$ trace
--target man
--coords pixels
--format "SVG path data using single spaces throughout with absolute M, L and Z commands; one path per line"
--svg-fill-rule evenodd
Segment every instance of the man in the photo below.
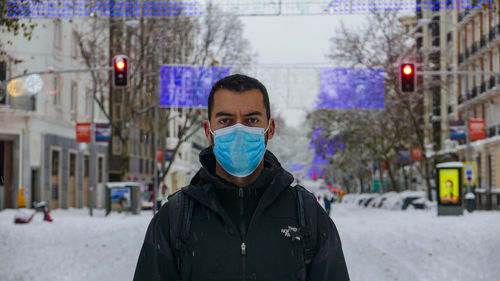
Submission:
M 349 280 L 339 236 L 334 224 L 317 202 L 314 196 L 302 188 L 290 186 L 294 178 L 283 169 L 273 154 L 266 150 L 267 142 L 273 138 L 276 123 L 270 117 L 270 105 L 266 88 L 256 79 L 237 74 L 226 77 L 214 84 L 208 99 L 208 120 L 204 121 L 205 135 L 212 145 L 200 153 L 201 168 L 191 181 L 190 185 L 171 196 L 151 222 L 137 264 L 134 280 L 204 280 L 280 280 L 310 280 L 318 281 Z

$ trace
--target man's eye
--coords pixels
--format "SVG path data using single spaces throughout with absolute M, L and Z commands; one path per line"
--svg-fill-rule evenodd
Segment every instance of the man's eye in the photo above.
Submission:
M 257 124 L 259 121 L 260 120 L 255 118 L 252 118 L 248 119 L 248 122 L 251 124 Z
M 230 120 L 228 119 L 220 119 L 218 122 L 223 125 L 228 124 Z

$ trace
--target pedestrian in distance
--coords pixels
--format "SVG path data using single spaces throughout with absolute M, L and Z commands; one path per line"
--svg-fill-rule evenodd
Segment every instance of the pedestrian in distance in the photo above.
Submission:
M 172 195 L 150 222 L 138 260 L 134 277 L 135 281 L 181 280 L 185 281 L 230 280 L 256 280 L 343 281 L 349 279 L 340 239 L 335 225 L 318 203 L 315 196 L 300 186 L 292 185 L 293 176 L 283 169 L 276 157 L 265 148 L 275 134 L 275 123 L 271 116 L 269 98 L 265 86 L 255 79 L 244 75 L 236 74 L 223 78 L 214 84 L 208 98 L 208 119 L 203 124 L 205 135 L 211 145 L 202 151 L 199 156 L 202 166 L 188 185 Z
M 329 196 L 328 193 L 325 193 L 323 197 L 323 201 L 325 210 L 329 217 L 331 209 L 331 204 L 332 204 L 334 200 L 333 196 Z

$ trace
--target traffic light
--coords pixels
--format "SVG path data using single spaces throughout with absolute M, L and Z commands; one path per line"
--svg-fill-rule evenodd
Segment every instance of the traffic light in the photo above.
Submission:
M 415 90 L 415 68 L 414 64 L 408 63 L 401 65 L 401 69 L 400 73 L 401 79 L 401 91 L 404 92 L 414 92 Z
M 327 185 L 327 188 L 330 189 L 332 188 L 331 185 Z
M 113 76 L 114 86 L 117 87 L 126 87 L 128 83 L 128 57 L 127 57 L 123 55 L 118 55 L 113 58 Z
M 334 187 L 333 190 L 334 193 L 337 193 L 338 192 L 338 188 L 336 187 Z

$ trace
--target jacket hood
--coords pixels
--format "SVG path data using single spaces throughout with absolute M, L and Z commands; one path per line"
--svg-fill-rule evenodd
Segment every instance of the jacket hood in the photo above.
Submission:
M 189 186 L 182 189 L 182 191 L 204 205 L 216 211 L 217 209 L 213 194 L 213 190 L 217 185 L 217 188 L 236 188 L 235 185 L 215 175 L 216 159 L 211 145 L 200 152 L 199 157 L 202 166 L 192 179 Z M 283 169 L 277 158 L 270 151 L 266 150 L 264 157 L 264 168 L 259 176 L 267 176 L 271 177 L 270 183 L 266 186 L 257 186 L 250 184 L 243 188 L 267 188 L 262 198 L 264 205 L 270 204 L 284 189 L 289 187 L 293 181 L 293 176 Z

